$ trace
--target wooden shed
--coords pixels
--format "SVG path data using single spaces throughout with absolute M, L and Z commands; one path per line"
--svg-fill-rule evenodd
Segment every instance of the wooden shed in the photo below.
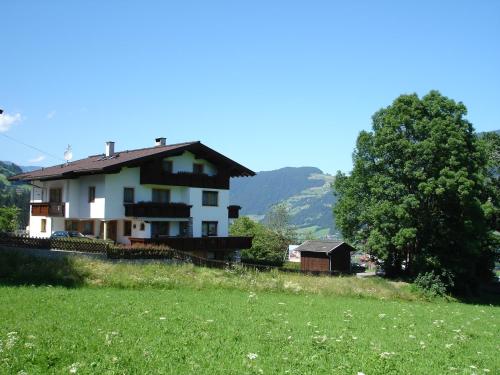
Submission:
M 355 252 L 355 249 L 343 241 L 333 240 L 310 240 L 305 242 L 296 249 L 296 251 L 300 251 L 301 257 L 301 270 L 305 272 L 334 272 L 349 273 L 351 270 L 351 252 Z

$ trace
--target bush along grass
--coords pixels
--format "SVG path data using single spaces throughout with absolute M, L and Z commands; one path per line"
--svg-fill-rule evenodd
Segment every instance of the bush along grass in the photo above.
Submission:
M 141 289 L 145 288 L 168 289 L 183 287 L 198 289 L 233 289 L 247 291 L 261 291 L 280 292 L 292 294 L 316 294 L 391 299 L 416 300 L 421 299 L 418 293 L 413 292 L 406 283 L 393 282 L 378 278 L 361 279 L 349 276 L 345 277 L 313 276 L 291 273 L 286 273 L 275 270 L 261 272 L 257 269 L 240 266 L 232 266 L 221 269 L 200 267 L 184 263 L 177 264 L 170 261 L 140 261 L 136 263 L 116 261 L 104 261 L 74 256 L 55 259 L 35 257 L 13 253 L 0 251 L 0 283 L 12 285 L 50 285 L 127 288 Z

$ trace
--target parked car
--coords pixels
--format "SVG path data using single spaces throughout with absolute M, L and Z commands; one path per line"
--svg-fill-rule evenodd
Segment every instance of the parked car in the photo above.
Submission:
M 81 238 L 85 237 L 83 234 L 77 231 L 54 231 L 56 232 L 52 233 L 51 238 Z
M 366 271 L 366 267 L 358 263 L 351 263 L 351 272 L 356 273 L 362 273 Z

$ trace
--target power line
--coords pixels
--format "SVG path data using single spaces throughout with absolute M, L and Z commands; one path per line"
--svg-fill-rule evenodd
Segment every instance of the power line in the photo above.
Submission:
M 9 139 L 13 141 L 35 150 L 50 157 L 61 161 L 66 162 L 66 160 L 62 158 L 49 153 L 42 150 L 36 147 L 23 142 L 7 135 L 3 133 L 0 133 L 0 135 L 4 136 L 4 137 Z

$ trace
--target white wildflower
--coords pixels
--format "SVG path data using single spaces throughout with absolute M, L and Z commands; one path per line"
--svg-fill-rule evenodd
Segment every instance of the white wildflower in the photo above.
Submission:
M 390 358 L 390 356 L 394 354 L 393 352 L 382 352 L 380 355 L 381 358 Z
M 166 320 L 166 317 L 163 317 L 163 316 L 158 319 L 160 320 Z
M 450 344 L 445 344 L 445 347 L 448 349 L 452 347 L 453 345 L 453 343 L 448 343 Z
M 247 356 L 247 358 L 251 360 L 254 360 L 259 356 L 255 353 L 248 353 Z
M 409 335 L 409 338 L 411 339 L 415 339 L 417 338 L 413 335 Z
M 383 318 L 387 315 L 383 313 L 379 314 L 378 317 L 382 319 Z
M 357 375 L 366 375 L 362 372 L 357 372 Z
M 323 343 L 327 340 L 327 336 L 326 335 L 323 335 L 319 336 L 315 336 L 313 337 L 314 341 L 318 344 L 322 344 Z
M 249 296 L 247 297 L 251 299 L 256 297 L 256 294 L 254 292 L 250 292 Z
M 208 323 L 212 323 L 215 321 L 213 319 L 209 319 L 205 321 Z
M 78 369 L 78 367 L 81 365 L 78 363 L 73 363 L 69 368 L 69 373 L 73 374 L 77 373 Z

